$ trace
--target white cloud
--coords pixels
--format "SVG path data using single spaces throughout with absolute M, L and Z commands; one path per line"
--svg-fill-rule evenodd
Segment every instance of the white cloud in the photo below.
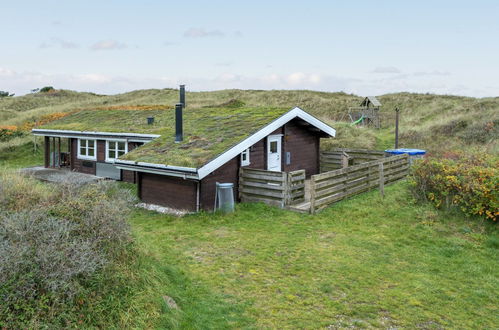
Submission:
M 216 37 L 224 37 L 225 35 L 226 34 L 219 30 L 207 30 L 203 28 L 197 28 L 191 27 L 193 28 L 190 28 L 184 32 L 184 37 L 191 38 L 197 38 Z
M 382 67 L 376 67 L 373 71 L 372 69 L 371 73 L 388 74 L 399 73 L 401 72 L 398 68 L 391 66 L 386 66 Z
M 98 42 L 97 42 L 90 46 L 91 51 L 92 50 L 116 50 L 128 48 L 128 45 L 124 43 L 119 42 L 115 40 L 103 40 Z
M 415 72 L 411 75 L 416 76 L 447 76 L 451 75 L 451 73 L 446 71 L 443 71 L 436 70 L 427 72 L 425 71 Z
M 59 47 L 63 49 L 75 49 L 80 47 L 77 43 L 59 38 L 53 37 L 50 41 L 46 41 L 42 42 L 39 46 L 39 48 L 44 49 L 48 48 Z
M 168 76 L 146 77 L 109 75 L 96 72 L 92 72 L 76 74 L 48 74 L 37 72 L 20 72 L 7 68 L 0 67 L 0 90 L 6 90 L 17 95 L 27 94 L 31 89 L 49 85 L 60 88 L 92 92 L 104 94 L 112 94 L 139 89 L 174 87 L 181 83 L 187 84 L 190 90 L 212 90 L 238 88 L 243 89 L 307 89 L 323 91 L 343 91 L 360 95 L 379 95 L 388 93 L 405 91 L 410 92 L 463 95 L 480 97 L 497 95 L 499 87 L 488 84 L 471 87 L 462 83 L 461 80 L 451 79 L 446 75 L 435 75 L 430 77 L 409 75 L 402 79 L 394 79 L 390 76 L 378 79 L 342 77 L 318 73 L 293 72 L 285 74 L 275 72 L 262 75 L 245 75 L 232 72 L 228 72 L 212 77 L 186 76 Z

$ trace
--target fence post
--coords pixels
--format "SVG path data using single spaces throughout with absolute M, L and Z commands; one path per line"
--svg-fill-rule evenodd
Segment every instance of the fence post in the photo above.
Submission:
M 384 169 L 383 162 L 380 162 L 379 165 L 379 188 L 381 196 L 384 198 Z
M 244 169 L 245 168 L 241 167 L 239 169 L 239 180 L 238 185 L 239 183 L 238 190 L 238 197 L 240 201 L 242 199 L 243 183 L 243 173 Z
M 342 154 L 341 160 L 342 168 L 344 168 L 348 167 L 349 163 L 349 158 L 350 158 L 347 153 L 343 151 Z
M 316 186 L 314 176 L 311 176 L 310 181 L 310 214 L 314 214 L 315 212 L 315 204 Z
M 288 199 L 290 196 L 289 197 L 290 186 L 288 183 L 288 173 L 284 172 L 282 172 L 282 177 L 283 193 L 282 208 L 284 208 L 287 204 L 288 206 Z

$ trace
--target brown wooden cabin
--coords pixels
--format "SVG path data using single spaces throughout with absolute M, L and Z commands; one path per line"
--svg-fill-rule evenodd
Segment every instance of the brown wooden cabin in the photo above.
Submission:
M 336 135 L 334 129 L 299 108 L 291 110 L 248 137 L 209 162 L 198 168 L 190 168 L 160 167 L 154 164 L 117 160 L 115 165 L 124 170 L 133 170 L 137 172 L 138 193 L 141 200 L 145 202 L 189 211 L 210 210 L 214 208 L 216 188 L 216 183 L 233 183 L 236 197 L 238 187 L 239 169 L 244 166 L 251 168 L 287 172 L 304 169 L 307 177 L 319 173 L 320 139 Z
M 143 134 L 80 132 L 41 129 L 33 130 L 35 134 L 45 136 L 46 145 L 45 154 L 45 166 L 53 166 L 55 157 L 57 166 L 68 166 L 73 170 L 102 176 L 109 171 L 120 171 L 119 177 L 106 176 L 136 183 L 139 197 L 143 202 L 188 211 L 213 210 L 215 201 L 216 183 L 234 183 L 235 197 L 237 197 L 239 169 L 245 166 L 251 168 L 286 172 L 304 169 L 307 177 L 319 173 L 319 161 L 320 139 L 334 136 L 336 130 L 299 108 L 281 112 L 277 118 L 270 118 L 256 131 L 230 144 L 225 151 L 216 155 L 209 160 L 194 166 L 180 166 L 173 160 L 161 161 L 165 155 L 165 148 L 157 146 L 165 136 L 171 136 L 161 145 L 193 157 L 198 151 L 191 152 L 189 146 L 194 142 L 182 143 L 175 143 L 174 136 L 178 136 L 178 125 L 174 135 L 170 131 L 160 138 L 155 139 L 154 135 Z M 231 127 L 236 123 L 240 125 L 237 115 L 229 115 L 230 123 L 218 118 L 214 123 Z M 62 156 L 59 145 L 61 136 L 67 138 L 69 142 L 66 156 Z M 110 152 L 120 151 L 119 157 L 110 157 Z M 149 161 L 156 152 L 158 156 L 154 162 Z M 69 164 L 63 164 L 59 160 L 67 159 Z M 193 110 L 193 115 L 203 110 Z M 197 131 L 189 134 L 196 135 L 201 134 Z M 227 142 L 222 136 L 217 139 Z M 180 113 L 182 119 L 182 109 L 177 109 Z M 123 151 L 128 154 L 122 158 Z M 199 141 L 204 137 L 196 136 Z M 240 129 L 244 130 L 244 122 Z M 217 141 L 211 141 L 213 146 Z M 122 145 L 126 142 L 126 148 Z

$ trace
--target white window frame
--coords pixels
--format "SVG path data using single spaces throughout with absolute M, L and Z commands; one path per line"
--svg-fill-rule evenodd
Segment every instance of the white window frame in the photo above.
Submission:
M 78 159 L 89 160 L 97 160 L 97 140 L 93 139 L 87 139 L 79 138 L 78 141 L 78 146 L 77 157 Z M 94 143 L 94 156 L 88 156 L 88 149 L 89 151 L 88 141 L 93 141 Z M 81 152 L 82 145 L 82 141 L 86 141 L 84 147 L 86 151 L 86 155 L 82 155 Z
M 106 140 L 105 160 L 107 162 L 113 163 L 119 156 L 117 156 L 118 151 L 119 151 L 118 147 L 118 143 L 124 143 L 125 147 L 124 152 L 125 155 L 128 151 L 128 145 L 127 141 L 123 140 Z M 118 157 L 112 158 L 109 157 L 110 144 L 113 145 L 114 145 L 115 155 Z
M 241 156 L 241 166 L 249 166 L 251 164 L 250 161 L 250 148 L 248 148 L 242 152 L 240 156 Z M 243 159 L 243 155 L 246 155 L 246 160 Z

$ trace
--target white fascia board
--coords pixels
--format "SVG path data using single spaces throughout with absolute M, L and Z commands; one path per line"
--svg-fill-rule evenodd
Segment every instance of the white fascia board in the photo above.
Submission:
M 148 139 L 153 139 L 158 137 L 161 135 L 155 134 L 127 133 L 116 133 L 93 131 L 83 131 L 63 130 L 41 129 L 32 129 L 32 134 L 40 136 L 55 136 L 59 137 L 82 138 L 92 136 L 102 136 L 104 140 L 106 136 L 112 139 L 112 137 L 123 137 L 123 139 L 130 138 L 134 138 L 141 139 L 139 138 Z
M 143 162 L 137 162 L 126 160 L 122 160 L 118 159 L 114 161 L 114 164 L 118 166 L 121 164 L 129 166 L 145 167 L 158 168 L 156 169 L 167 170 L 195 173 L 197 172 L 197 168 L 183 167 L 166 165 Z
M 179 177 L 184 179 L 199 180 L 197 174 L 177 171 L 171 171 L 158 169 L 141 167 L 132 165 L 128 165 L 124 164 L 114 163 L 116 168 L 124 170 L 127 170 L 139 172 L 155 174 L 168 176 Z
M 202 179 L 238 155 L 243 151 L 267 136 L 280 127 L 297 117 L 309 123 L 317 128 L 333 137 L 334 137 L 336 133 L 335 129 L 297 107 L 295 107 L 260 130 L 225 152 L 205 165 L 198 169 L 199 179 Z

